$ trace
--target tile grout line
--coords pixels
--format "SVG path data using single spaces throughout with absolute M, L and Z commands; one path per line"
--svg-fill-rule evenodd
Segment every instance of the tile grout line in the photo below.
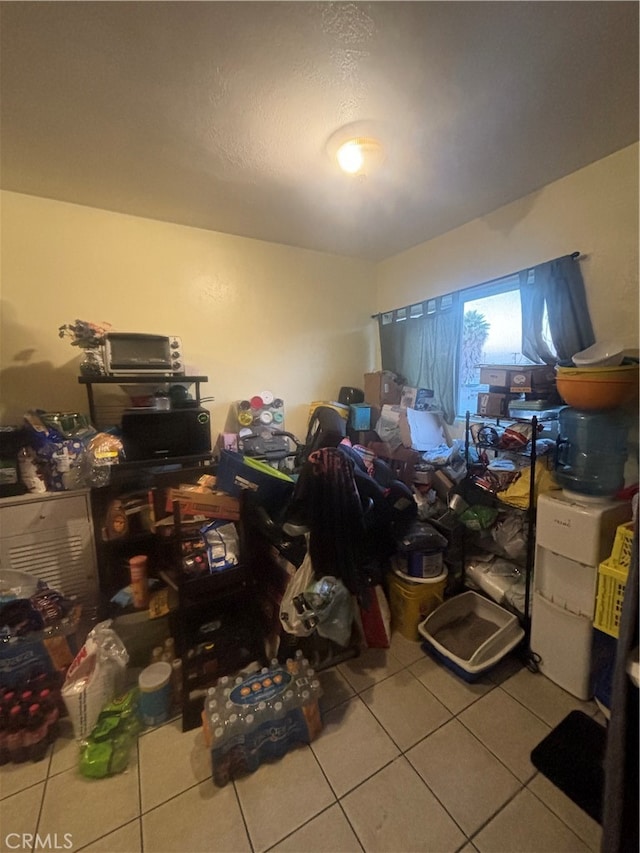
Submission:
M 362 698 L 361 693 L 366 691 L 399 673 L 393 674 L 369 687 L 363 689 L 360 693 L 356 693 L 385 733 L 400 751 L 400 755 L 378 769 L 375 773 L 363 780 L 343 795 L 343 797 L 355 790 L 400 757 L 404 758 L 419 779 L 460 831 L 466 840 L 462 848 L 474 837 L 509 804 L 515 796 L 527 787 L 528 782 L 522 782 L 493 752 L 488 745 L 484 744 L 462 721 L 458 719 L 458 714 L 462 713 L 501 685 L 493 683 L 491 689 L 482 695 L 477 697 L 470 703 L 458 712 L 454 713 L 442 703 L 440 699 L 409 669 L 414 663 L 405 665 L 401 671 L 408 671 L 424 687 L 431 696 L 451 714 L 450 718 L 425 735 L 407 749 L 403 751 L 380 721 Z M 477 829 L 469 836 L 422 776 L 406 754 L 410 750 L 452 721 L 457 720 L 474 738 L 482 746 L 492 755 L 519 784 L 518 790 Z M 507 691 L 502 691 L 508 695 Z
M 359 698 L 384 732 L 398 750 L 399 754 L 370 775 L 340 797 L 336 793 L 312 748 L 311 751 L 332 793 L 360 846 L 363 846 L 345 811 L 342 801 L 345 797 L 402 756 L 454 823 L 460 830 L 469 843 L 519 794 L 526 789 L 580 841 L 586 844 L 576 832 L 549 806 L 534 793 L 528 786 L 536 774 L 525 782 L 518 779 L 515 775 L 487 745 L 459 719 L 459 715 L 492 692 L 494 687 L 500 688 L 504 694 L 530 713 L 547 727 L 550 725 L 519 698 L 513 695 L 503 687 L 502 683 L 493 682 L 490 689 L 486 693 L 476 697 L 467 705 L 458 712 L 451 711 L 410 668 L 419 662 L 422 658 L 405 663 L 390 652 L 393 658 L 401 665 L 399 669 L 379 680 L 359 690 L 355 688 L 346 675 L 337 668 L 336 669 L 355 693 L 334 705 L 330 710 L 340 707 L 355 698 Z M 467 835 L 447 810 L 416 769 L 406 754 L 410 750 L 429 737 L 453 719 L 457 720 L 508 772 L 517 779 L 520 787 L 506 803 L 491 816 L 471 835 Z M 407 670 L 418 683 L 450 714 L 450 718 L 410 746 L 406 750 L 402 750 L 382 723 L 376 716 L 361 695 L 368 690 Z M 49 780 L 65 771 L 52 772 L 54 750 L 52 749 L 48 759 L 47 771 L 43 781 L 43 791 L 36 826 L 36 832 L 42 818 Z M 138 820 L 140 836 L 140 847 L 143 852 L 142 815 L 143 817 L 141 792 L 142 784 L 142 769 L 140 764 L 139 739 L 136 746 L 138 761 L 138 815 L 131 820 Z M 256 852 L 248 828 L 236 786 L 234 781 L 234 792 L 238 805 L 252 853 Z M 186 791 L 198 786 L 205 780 L 200 780 L 143 813 L 146 814 L 163 805 Z M 307 821 L 277 842 L 276 845 L 301 829 L 321 814 L 328 810 L 335 803 L 331 803 Z M 37 782 L 32 785 L 28 785 L 15 793 L 34 787 L 41 783 Z M 115 831 L 127 825 L 133 821 L 127 821 L 111 831 Z M 90 844 L 99 839 L 94 839 Z
M 74 853 L 81 853 L 89 847 L 99 841 L 109 836 L 112 832 L 116 832 L 135 821 L 140 821 L 140 817 L 138 816 L 128 821 L 125 822 L 114 829 L 99 836 L 89 841 L 82 847 L 77 849 L 72 852 Z
M 358 691 L 343 673 L 341 673 L 351 688 L 355 691 L 353 695 L 331 707 L 330 711 L 348 702 L 356 697 L 360 698 L 369 712 L 399 751 L 399 755 L 379 768 L 375 772 L 338 798 L 337 801 L 361 847 L 363 846 L 342 805 L 342 799 L 368 781 L 379 772 L 401 757 L 403 757 L 434 798 L 462 833 L 466 840 L 460 849 L 470 842 L 493 820 L 525 789 L 533 794 L 528 787 L 529 783 L 536 775 L 524 782 L 515 775 L 490 748 L 487 744 L 483 743 L 474 732 L 469 729 L 459 717 L 466 710 L 492 692 L 496 688 L 500 688 L 505 695 L 517 702 L 541 722 L 548 726 L 548 723 L 506 690 L 502 687 L 502 683 L 492 682 L 490 689 L 486 693 L 476 697 L 467 705 L 459 711 L 455 713 L 445 706 L 442 702 L 415 673 L 411 672 L 410 668 L 421 659 L 403 665 L 401 669 Z M 421 776 L 405 753 L 425 740 L 453 719 L 457 720 L 482 747 L 515 779 L 519 786 L 512 796 L 480 825 L 472 834 L 468 835 L 455 819 Z M 407 670 L 451 715 L 450 719 L 438 726 L 406 750 L 402 750 L 395 740 L 362 697 L 363 693 L 399 673 Z M 566 824 L 564 820 L 536 796 L 536 798 L 546 808 L 581 842 L 582 840 L 573 829 Z M 312 820 L 312 818 L 293 831 L 296 832 Z M 318 759 L 313 753 L 322 772 L 326 776 Z M 335 796 L 333 787 L 327 778 L 328 783 Z
M 408 750 L 412 749 L 431 735 L 456 718 L 454 714 L 431 692 L 409 668 L 412 664 L 406 664 L 404 668 L 393 674 L 387 677 L 390 678 L 396 675 L 400 672 L 409 671 L 411 676 L 451 715 L 451 717 L 404 750 L 400 746 L 394 739 L 390 732 L 388 732 L 381 720 L 378 719 L 372 710 L 362 697 L 361 693 L 356 693 L 355 696 L 349 697 L 345 702 L 350 701 L 356 697 L 360 699 L 362 703 L 376 722 L 399 751 L 398 755 L 378 768 L 375 772 L 344 793 L 338 800 L 341 806 L 342 810 L 359 842 L 362 845 L 355 829 L 351 824 L 342 806 L 342 799 L 360 787 L 371 779 L 380 772 L 388 767 L 400 758 L 404 759 L 420 781 L 426 788 L 443 810 L 449 817 L 462 834 L 466 840 L 465 845 L 470 838 L 454 817 L 423 778 L 406 754 Z M 362 693 L 383 682 L 388 679 L 385 678 L 375 684 L 363 689 Z
M 538 771 L 533 778 L 529 781 L 525 787 L 528 792 L 533 796 L 562 823 L 570 831 L 586 846 L 592 849 L 586 840 L 585 840 L 564 820 L 562 816 L 558 813 L 529 787 L 530 782 L 539 775 L 545 776 Z M 599 853 L 599 847 L 593 853 Z M 591 817 L 588 814 L 587 817 Z
M 136 737 L 136 752 L 138 772 L 138 814 L 137 818 L 138 822 L 138 828 L 140 844 L 140 849 L 141 853 L 144 853 L 144 840 L 142 816 L 142 767 L 140 745 L 140 739 Z
M 234 790 L 234 794 L 245 830 L 251 853 L 256 853 L 255 848 L 242 805 L 241 799 L 238 792 L 236 781 L 236 779 L 230 780 Z
M 521 787 L 506 803 L 469 838 L 470 841 L 513 800 L 523 790 L 527 790 L 577 838 L 582 842 L 586 844 L 560 815 L 558 814 L 529 788 L 530 783 L 539 774 L 535 769 L 533 775 L 524 782 L 516 776 L 513 772 L 493 751 L 488 744 L 486 744 L 467 726 L 463 720 L 459 719 L 458 721 L 469 733 L 476 740 L 520 783 Z M 551 730 L 553 730 L 546 721 L 538 715 L 534 713 L 531 709 L 503 688 L 502 684 L 494 685 L 501 690 L 505 695 L 513 700 Z
M 342 803 L 342 799 L 340 797 L 337 802 L 340 809 L 344 817 L 352 831 L 357 842 L 361 848 L 364 853 L 366 853 L 366 849 L 365 849 L 355 828 L 352 824 L 346 811 Z
M 513 772 L 493 751 L 488 744 L 486 744 L 465 724 L 463 720 L 459 719 L 459 715 L 463 713 L 474 704 L 489 694 L 496 688 L 500 689 L 505 695 L 514 700 L 546 726 L 550 725 L 541 717 L 517 698 L 513 696 L 503 687 L 502 683 L 495 683 L 494 681 L 492 688 L 481 696 L 477 697 L 468 705 L 452 716 L 452 718 L 459 722 L 472 737 L 498 761 L 501 766 L 518 782 L 520 786 L 516 792 L 499 808 L 478 827 L 470 836 L 460 827 L 459 827 L 467 839 L 469 843 L 493 820 L 524 790 L 528 791 L 552 814 L 580 841 L 586 844 L 580 836 L 568 825 L 564 819 L 542 800 L 529 788 L 529 783 L 538 775 L 535 771 L 533 776 L 524 782 L 516 776 Z M 440 802 L 436 795 L 424 780 L 423 780 L 431 792 L 448 814 L 449 813 L 444 804 Z M 418 743 L 422 742 L 441 727 L 440 726 L 432 732 L 421 739 Z M 407 761 L 413 766 L 410 759 L 407 756 Z M 444 725 L 448 724 L 452 720 L 448 720 Z M 451 814 L 452 819 L 459 826 Z M 415 767 L 417 775 L 420 775 Z
M 37 837 L 40 827 L 40 823 L 44 809 L 45 799 L 48 787 L 50 770 L 52 763 L 55 746 L 55 742 L 51 744 L 51 749 L 48 758 L 47 770 L 44 778 L 44 782 L 37 821 L 36 820 L 35 834 Z

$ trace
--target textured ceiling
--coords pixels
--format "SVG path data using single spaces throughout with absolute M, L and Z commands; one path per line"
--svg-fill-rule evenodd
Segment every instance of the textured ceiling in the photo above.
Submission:
M 28 2 L 2 3 L 1 184 L 5 189 L 297 246 L 379 260 L 445 232 L 628 145 L 638 139 L 638 3 L 634 2 Z M 382 169 L 364 180 L 341 175 L 327 153 L 327 144 L 338 128 L 354 122 L 374 130 L 386 148 Z

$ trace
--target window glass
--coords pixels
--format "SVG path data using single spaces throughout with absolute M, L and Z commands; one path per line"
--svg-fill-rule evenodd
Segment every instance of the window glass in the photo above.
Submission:
M 487 391 L 489 386 L 480 382 L 479 364 L 533 364 L 522 353 L 520 293 L 517 278 L 512 276 L 507 278 L 463 292 L 463 331 L 461 340 L 457 414 L 462 417 L 467 411 L 476 412 L 478 392 Z M 555 351 L 549 335 L 548 322 L 545 311 L 544 322 L 545 338 L 550 350 Z

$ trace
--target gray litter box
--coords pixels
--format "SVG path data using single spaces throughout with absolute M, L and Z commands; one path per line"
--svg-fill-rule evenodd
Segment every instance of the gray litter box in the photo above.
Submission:
M 423 648 L 464 680 L 470 682 L 475 680 L 494 667 L 497 663 L 520 643 L 525 635 L 517 617 L 494 602 L 473 591 L 467 591 L 447 600 L 426 617 L 417 629 L 423 638 Z

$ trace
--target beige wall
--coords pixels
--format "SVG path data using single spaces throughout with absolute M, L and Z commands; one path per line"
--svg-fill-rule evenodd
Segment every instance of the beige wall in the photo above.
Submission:
M 308 405 L 313 400 L 335 398 L 341 385 L 362 385 L 362 374 L 379 366 L 377 332 L 370 314 L 485 281 L 574 250 L 586 256 L 581 263 L 597 339 L 618 338 L 629 348 L 638 347 L 638 145 L 634 145 L 545 187 L 531 195 L 377 265 L 354 260 L 12 193 L 0 193 L 2 251 L 1 282 L 0 423 L 18 423 L 26 408 L 87 411 L 84 390 L 77 384 L 78 351 L 56 335 L 58 326 L 78 318 L 112 323 L 115 329 L 181 334 L 189 366 L 210 377 L 202 392 L 217 399 L 210 405 L 213 435 L 224 428 L 231 402 L 268 388 L 286 401 L 286 427 L 304 438 Z
M 116 330 L 180 334 L 188 363 L 195 372 L 209 375 L 201 393 L 216 398 L 210 405 L 213 439 L 224 427 L 231 402 L 269 389 L 285 400 L 286 427 L 304 439 L 309 402 L 336 398 L 341 385 L 362 385 L 362 373 L 375 367 L 375 325 L 370 318 L 374 295 L 374 266 L 364 262 L 3 191 L 0 197 L 2 238 L 1 424 L 19 423 L 26 408 L 87 411 L 85 390 L 77 383 L 79 351 L 57 335 L 58 326 L 78 319 L 110 322 Z
M 580 251 L 584 257 L 581 264 L 596 340 L 620 340 L 628 348 L 638 348 L 638 164 L 639 146 L 635 144 L 546 186 L 537 192 L 379 264 L 377 271 L 377 311 L 384 311 L 499 277 L 573 251 Z

